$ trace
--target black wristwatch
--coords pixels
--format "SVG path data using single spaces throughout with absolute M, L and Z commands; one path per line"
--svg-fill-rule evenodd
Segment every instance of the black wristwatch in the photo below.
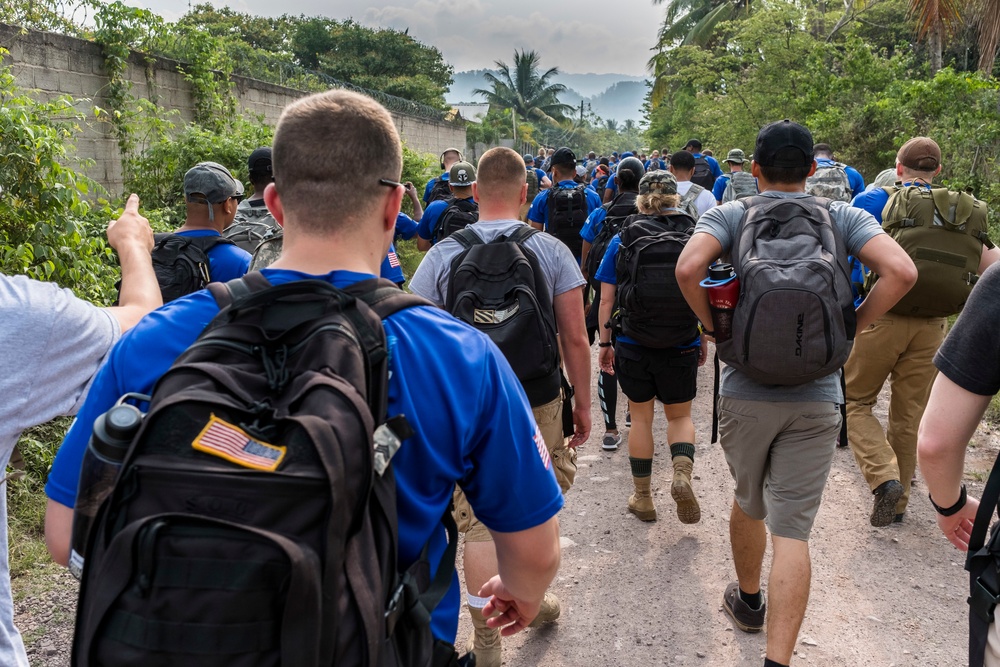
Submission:
M 601 348 L 607 348 L 612 346 L 612 342 L 603 343 L 605 342 L 598 342 L 598 347 Z
M 949 508 L 940 508 L 934 501 L 928 493 L 928 496 L 930 502 L 939 515 L 944 516 L 951 516 L 963 509 L 967 502 L 967 492 L 965 484 L 962 484 L 961 489 L 960 496 L 957 502 Z

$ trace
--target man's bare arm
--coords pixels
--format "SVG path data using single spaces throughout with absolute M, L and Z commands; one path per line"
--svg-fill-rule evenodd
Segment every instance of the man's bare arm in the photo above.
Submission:
M 110 222 L 107 231 L 109 243 L 119 254 L 122 276 L 119 305 L 105 309 L 118 320 L 122 331 L 131 328 L 147 313 L 163 304 L 158 282 L 152 267 L 150 252 L 153 246 L 153 234 L 147 219 L 139 214 L 139 197 L 132 193 L 127 202 L 123 214 L 117 220 Z
M 575 391 L 573 412 L 575 431 L 569 446 L 574 448 L 586 441 L 589 436 L 592 424 L 591 409 L 591 356 L 584 318 L 582 288 L 574 288 L 553 298 L 553 305 L 566 368 L 569 381 Z
M 49 499 L 47 503 L 44 528 L 46 545 L 53 560 L 60 565 L 67 566 L 69 559 L 73 514 L 73 509 Z
M 713 322 L 709 305 L 708 291 L 699 284 L 707 275 L 708 267 L 722 254 L 723 248 L 719 241 L 711 234 L 700 232 L 693 235 L 686 245 L 678 260 L 675 273 L 680 288 L 688 304 L 704 326 L 711 327 Z

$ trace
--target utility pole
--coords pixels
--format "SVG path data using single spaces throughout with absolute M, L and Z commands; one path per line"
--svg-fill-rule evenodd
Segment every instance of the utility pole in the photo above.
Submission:
M 581 125 L 583 123 L 584 113 L 584 101 L 585 100 L 581 99 L 580 106 L 580 121 Z

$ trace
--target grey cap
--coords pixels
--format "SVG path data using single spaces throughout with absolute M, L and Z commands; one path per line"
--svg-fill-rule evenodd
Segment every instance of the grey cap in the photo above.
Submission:
M 461 161 L 452 165 L 449 174 L 449 182 L 452 187 L 467 187 L 472 185 L 476 180 L 476 170 L 474 166 L 467 162 Z
M 675 177 L 672 172 L 661 170 L 647 172 L 641 179 L 638 190 L 640 195 L 657 194 L 673 195 L 677 194 L 677 182 Z
M 186 172 L 184 179 L 184 192 L 188 202 L 217 204 L 221 203 L 232 197 L 241 197 L 244 193 L 244 188 L 242 183 L 235 179 L 229 170 L 220 164 L 208 161 L 199 163 Z
M 747 161 L 744 151 L 738 148 L 734 148 L 729 151 L 727 156 L 724 161 L 729 163 L 733 163 L 742 164 Z

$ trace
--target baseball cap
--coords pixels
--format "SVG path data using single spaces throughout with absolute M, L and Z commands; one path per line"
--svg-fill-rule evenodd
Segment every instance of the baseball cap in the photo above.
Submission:
M 527 153 L 523 155 L 523 159 L 526 164 L 529 163 L 534 162 L 534 156 Z
M 937 142 L 927 137 L 915 137 L 904 143 L 897 153 L 897 161 L 905 167 L 920 171 L 934 171 L 940 166 L 941 158 L 941 152 Z
M 248 160 L 248 170 L 251 175 L 273 177 L 272 168 L 272 149 L 269 147 L 259 147 L 252 152 Z
M 725 162 L 733 163 L 742 164 L 746 161 L 746 157 L 744 151 L 738 148 L 736 149 L 731 149 L 728 153 Z
M 656 170 L 645 173 L 639 183 L 639 195 L 656 194 L 663 194 L 668 195 L 677 194 L 677 182 L 675 177 L 671 172 L 663 170 Z
M 769 167 L 792 168 L 810 166 L 813 160 L 813 139 L 810 130 L 799 124 L 786 119 L 765 125 L 760 131 L 757 137 L 754 158 L 758 164 Z
M 630 157 L 634 157 L 634 153 L 627 151 L 620 155 L 620 158 L 623 160 Z
M 467 187 L 472 185 L 476 180 L 476 170 L 474 166 L 467 162 L 461 161 L 452 165 L 449 174 L 449 182 L 452 187 Z
M 232 197 L 238 197 L 244 195 L 244 186 L 234 178 L 230 171 L 222 165 L 215 162 L 206 161 L 197 164 L 186 172 L 184 179 L 184 191 L 187 201 L 201 203 L 207 202 L 213 204 L 221 203 Z M 196 198 L 192 195 L 202 195 Z
M 570 148 L 566 147 L 559 147 L 553 154 L 550 160 L 550 164 L 554 166 L 556 165 L 575 164 L 576 162 L 576 156 Z
M 587 172 L 587 170 L 585 166 L 581 165 L 577 165 L 576 168 L 576 173 L 577 177 L 582 177 L 586 176 Z

